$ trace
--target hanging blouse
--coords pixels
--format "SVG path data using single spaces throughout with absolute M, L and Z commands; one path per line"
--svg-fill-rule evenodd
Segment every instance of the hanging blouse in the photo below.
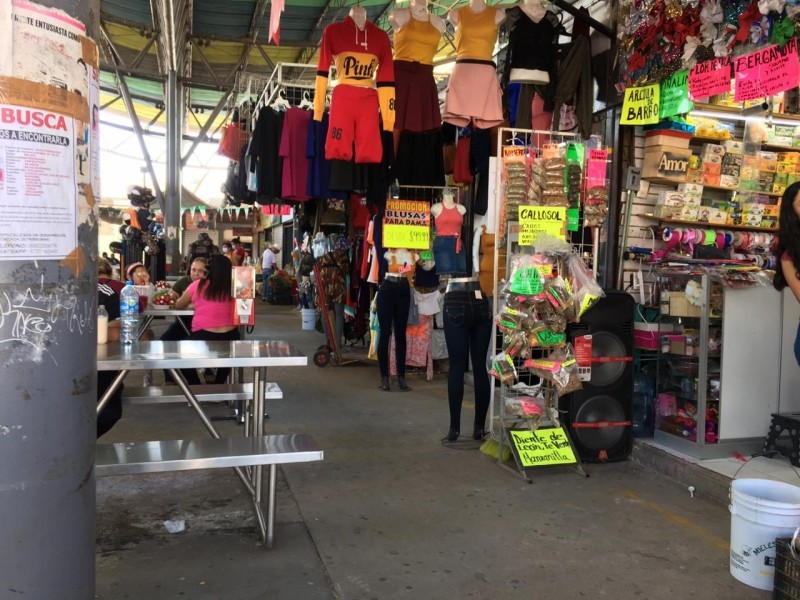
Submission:
M 421 21 L 411 16 L 410 21 L 394 34 L 394 60 L 416 62 L 428 65 L 432 65 L 442 34 L 431 22 L 429 16 L 427 21 Z
M 496 42 L 498 37 L 498 28 L 496 22 L 497 10 L 488 6 L 478 13 L 466 6 L 458 9 L 458 21 L 455 36 L 455 43 L 458 59 L 468 59 L 492 61 Z

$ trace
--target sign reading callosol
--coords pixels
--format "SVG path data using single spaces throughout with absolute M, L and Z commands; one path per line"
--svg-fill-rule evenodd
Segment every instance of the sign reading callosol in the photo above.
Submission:
M 520 227 L 519 238 L 519 246 L 533 246 L 541 235 L 549 235 L 557 238 L 564 239 L 566 230 L 567 212 L 566 207 L 548 206 L 518 206 L 518 215 Z

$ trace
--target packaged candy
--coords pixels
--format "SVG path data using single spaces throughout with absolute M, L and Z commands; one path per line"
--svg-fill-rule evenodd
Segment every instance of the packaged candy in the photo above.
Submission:
M 508 356 L 505 352 L 500 352 L 491 359 L 491 363 L 490 374 L 504 384 L 509 385 L 513 384 L 517 377 L 517 372 L 512 357 Z

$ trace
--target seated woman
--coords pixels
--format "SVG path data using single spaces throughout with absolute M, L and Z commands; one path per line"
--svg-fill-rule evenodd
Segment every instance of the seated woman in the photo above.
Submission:
M 209 258 L 207 278 L 193 281 L 187 289 L 175 303 L 175 308 L 184 309 L 191 304 L 195 308 L 189 340 L 240 340 L 239 330 L 234 321 L 233 299 L 230 293 L 232 282 L 232 266 L 230 261 L 221 255 L 215 255 Z M 200 385 L 200 380 L 195 370 L 181 370 L 189 385 Z M 227 379 L 230 368 L 218 369 L 213 383 L 224 383 Z
M 181 278 L 172 286 L 172 290 L 178 298 L 183 294 L 192 282 L 206 278 L 208 260 L 203 257 L 197 257 L 190 265 L 189 275 Z M 160 341 L 177 341 L 187 339 L 189 337 L 184 328 L 178 321 L 179 318 L 184 324 L 187 330 L 191 331 L 193 317 L 189 315 L 187 316 L 179 316 L 173 321 L 159 338 Z M 172 376 L 168 371 L 165 371 L 165 384 L 174 384 Z
M 140 297 L 140 311 L 145 309 L 147 305 L 142 305 L 142 298 L 146 296 L 148 302 L 152 298 L 156 288 L 150 283 L 150 274 L 142 263 L 138 262 L 127 266 L 126 273 L 127 280 L 132 281 L 138 292 Z M 152 374 L 152 370 L 147 370 L 142 381 L 144 386 L 151 386 L 153 383 Z M 149 341 L 153 339 L 153 333 L 148 329 L 141 335 L 139 339 Z

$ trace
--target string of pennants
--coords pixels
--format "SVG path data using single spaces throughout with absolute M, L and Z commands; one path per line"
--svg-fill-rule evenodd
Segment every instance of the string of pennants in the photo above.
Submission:
M 257 209 L 248 205 L 242 206 L 228 206 L 216 209 L 220 215 L 227 214 L 229 219 L 233 219 L 240 220 L 243 213 L 246 220 L 249 219 L 251 215 Z M 258 207 L 262 215 L 273 216 L 286 216 L 291 215 L 291 206 L 287 205 L 267 205 Z M 199 211 L 202 218 L 206 218 L 207 208 L 203 206 L 192 206 L 183 210 L 189 212 L 190 217 L 194 217 L 195 213 Z

